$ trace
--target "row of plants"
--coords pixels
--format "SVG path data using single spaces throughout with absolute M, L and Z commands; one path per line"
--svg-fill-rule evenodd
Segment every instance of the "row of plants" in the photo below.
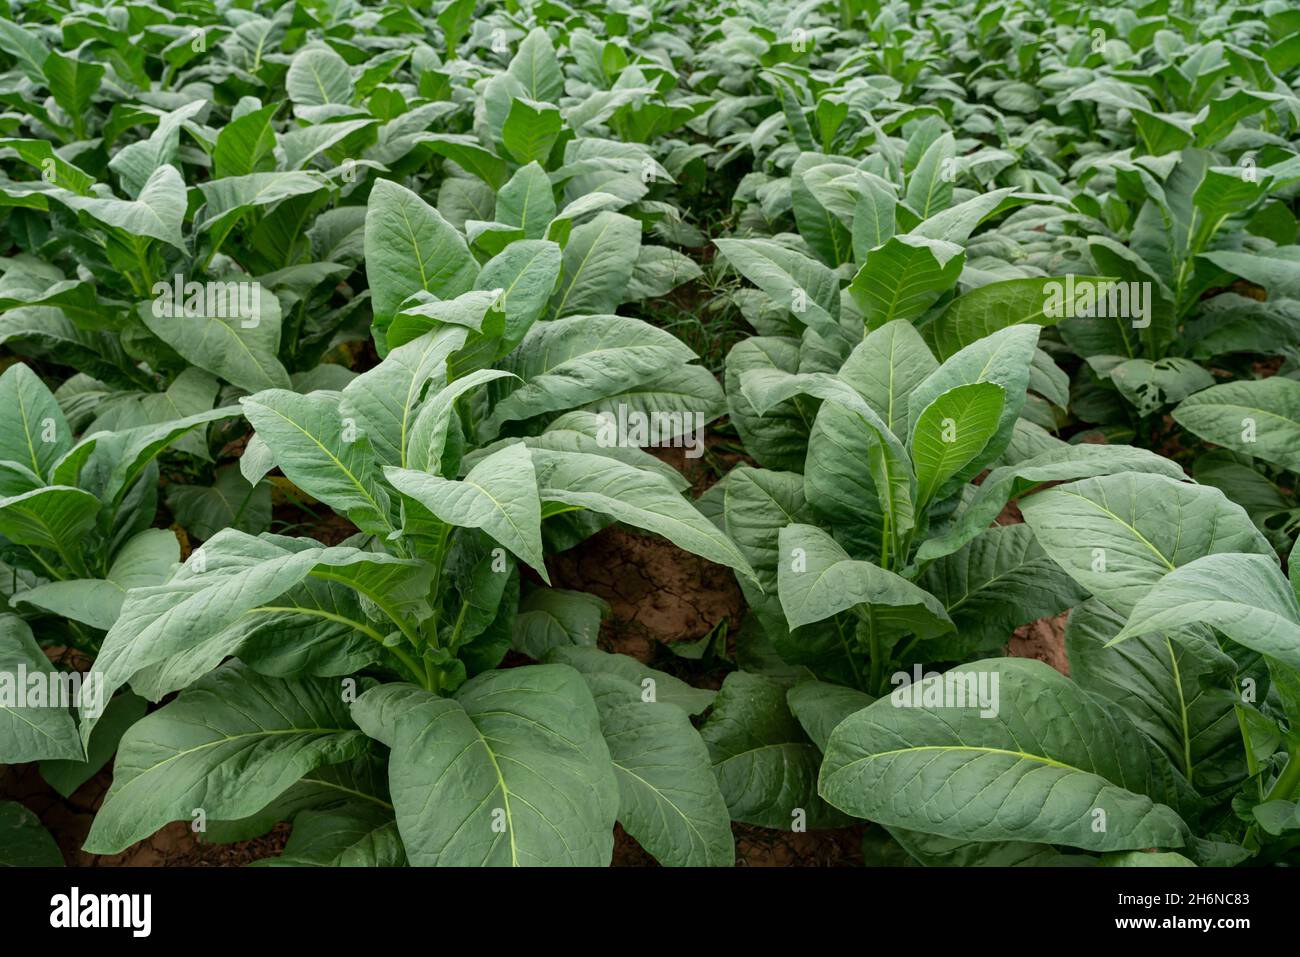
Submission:
M 860 824 L 865 861 L 884 864 L 1269 864 L 1293 859 L 1300 835 L 1300 571 L 1284 572 L 1299 517 L 1292 472 L 1300 469 L 1300 225 L 1300 15 L 1278 2 L 1073 5 L 1054 2 L 557 3 L 164 3 L 10 4 L 0 11 L 0 195 L 9 254 L 0 266 L 0 342 L 13 357 L 0 379 L 0 671 L 63 680 L 46 651 L 68 647 L 94 659 L 74 709 L 0 699 L 0 764 L 32 763 L 65 796 L 111 763 L 112 782 L 83 850 L 112 856 L 177 820 L 225 843 L 293 824 L 280 865 L 607 865 L 617 825 L 664 866 L 733 864 L 733 823 L 798 832 Z M 720 686 L 682 659 L 646 664 L 597 645 L 609 607 L 596 595 L 552 585 L 551 557 L 619 523 L 734 571 L 748 617 L 709 637 Z M 610 429 L 631 417 L 656 422 L 668 444 L 702 430 L 744 455 L 701 495 L 661 458 Z M 1016 627 L 1065 613 L 1069 674 L 1003 652 Z M 59 850 L 25 807 L 0 801 L 8 864 L 59 861 Z M 698 313 L 695 349 L 674 334 L 663 304 Z

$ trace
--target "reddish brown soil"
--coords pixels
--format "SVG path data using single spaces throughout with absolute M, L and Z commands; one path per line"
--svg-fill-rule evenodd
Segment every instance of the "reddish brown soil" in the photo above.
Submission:
M 0 769 L 0 797 L 21 802 L 34 812 L 54 837 L 68 865 L 88 867 L 146 866 L 240 866 L 255 860 L 280 853 L 289 834 L 289 825 L 279 825 L 265 837 L 232 844 L 205 844 L 186 822 L 174 822 L 117 855 L 97 856 L 82 852 L 81 847 L 111 782 L 111 770 L 105 769 L 65 799 L 52 790 L 40 776 L 35 763 Z
M 732 828 L 736 838 L 737 866 L 746 867 L 828 867 L 861 866 L 863 862 L 861 842 L 863 826 L 859 825 L 845 828 L 797 833 L 733 824 Z
M 1065 622 L 1069 612 L 1065 612 L 1053 617 L 1040 619 L 1016 629 L 1006 648 L 1007 654 L 1013 657 L 1031 658 L 1043 661 L 1066 676 L 1070 674 L 1064 636 Z
M 798 833 L 768 829 L 733 823 L 732 828 L 736 849 L 735 865 L 739 867 L 827 867 L 860 866 L 864 863 L 861 842 L 863 826 Z M 659 867 L 658 863 L 620 826 L 616 826 L 612 867 Z
M 681 550 L 667 541 L 612 526 L 575 548 L 553 558 L 549 564 L 555 586 L 593 592 L 611 604 L 613 615 L 601 628 L 601 645 L 611 651 L 628 654 L 646 663 L 654 659 L 658 644 L 700 639 L 724 619 L 738 627 L 746 607 L 731 571 Z

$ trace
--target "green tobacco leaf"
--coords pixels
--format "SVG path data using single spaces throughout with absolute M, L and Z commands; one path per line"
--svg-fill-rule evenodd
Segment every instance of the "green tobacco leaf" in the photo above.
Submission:
M 851 258 L 852 238 L 845 216 L 835 214 L 847 208 L 851 211 L 856 193 L 856 181 L 848 179 L 855 171 L 840 164 L 826 163 L 816 154 L 803 153 L 791 168 L 791 197 L 796 223 L 801 237 L 823 262 L 832 267 L 837 266 Z M 836 186 L 847 181 L 854 184 L 841 192 Z
M 252 866 L 283 867 L 399 867 L 407 864 L 406 857 L 392 809 L 376 802 L 353 801 L 337 808 L 303 810 L 294 817 L 293 830 L 281 856 L 254 861 Z
M 854 208 L 852 224 L 852 240 L 854 256 L 857 261 L 864 261 L 870 252 L 888 241 L 894 236 L 896 228 L 895 215 L 897 200 L 893 194 L 871 179 L 867 179 Z
M 559 286 L 552 300 L 553 315 L 558 318 L 570 315 L 613 313 L 623 299 L 634 268 L 641 241 L 641 227 L 637 221 L 617 213 L 606 211 L 573 230 L 564 248 L 562 273 Z
M 578 316 L 535 323 L 525 335 L 519 347 L 500 367 L 524 381 L 495 406 L 490 416 L 480 425 L 480 435 L 486 439 L 496 435 L 506 423 L 570 409 L 610 397 L 661 378 L 666 370 L 684 366 L 696 359 L 691 350 L 672 334 L 633 317 L 609 316 Z M 667 411 L 666 405 L 654 411 Z
M 592 697 L 580 675 L 563 665 L 537 665 L 485 673 L 463 685 L 454 698 L 440 698 L 409 685 L 384 684 L 362 695 L 353 708 L 358 724 L 391 747 L 389 779 L 398 827 L 412 866 L 607 866 L 613 850 L 612 831 L 619 804 L 618 785 Z
M 0 806 L 0 867 L 64 867 L 63 856 L 54 839 L 44 828 L 35 813 L 16 801 L 1 801 Z
M 65 159 L 56 151 L 50 141 L 41 139 L 11 138 L 0 138 L 0 148 L 13 150 L 23 160 L 44 172 L 48 169 L 52 171 L 53 177 L 52 181 L 55 185 L 64 187 L 79 195 L 86 196 L 97 180 L 79 167 Z
M 510 154 L 519 164 L 525 164 L 544 161 L 549 155 L 559 134 L 563 123 L 559 109 L 549 104 L 523 99 L 514 99 L 502 129 L 502 141 Z
M 952 839 L 898 827 L 889 827 L 886 831 L 913 859 L 928 867 L 1034 867 L 1057 866 L 1095 866 L 1098 858 L 1079 854 L 1064 854 L 1047 844 L 1012 841 L 971 841 Z
M 990 283 L 971 290 L 953 300 L 936 319 L 925 327 L 924 336 L 941 360 L 946 359 L 972 343 L 1001 329 L 1023 323 L 1032 323 L 1045 326 L 1054 324 L 1060 317 L 1047 315 L 1050 298 L 1047 286 L 1061 283 L 1065 280 L 1048 278 L 1008 280 Z M 1078 276 L 1078 281 L 1091 281 Z
M 275 168 L 274 150 L 277 142 L 272 120 L 279 108 L 279 104 L 270 104 L 257 110 L 244 114 L 222 128 L 218 135 L 213 154 L 214 169 L 218 178 L 248 175 L 257 172 L 266 172 Z
M 367 207 L 365 235 L 365 263 L 376 320 L 382 324 L 391 318 L 405 298 L 417 292 L 428 291 L 440 298 L 451 298 L 470 290 L 479 268 L 460 234 L 436 211 L 411 191 L 388 180 L 378 180 L 372 190 Z
M 1176 569 L 1208 554 L 1223 552 L 1272 553 L 1272 549 L 1242 508 L 1227 500 L 1218 489 L 1173 480 L 1164 476 L 1128 472 L 1066 484 L 1031 496 L 1020 503 L 1024 518 L 1047 553 L 1084 587 L 1119 612 L 1129 614 L 1156 582 Z
M 786 830 L 804 822 L 808 828 L 840 827 L 846 819 L 817 796 L 816 783 L 820 754 L 789 710 L 782 685 L 745 671 L 727 675 L 714 707 L 700 732 L 709 750 L 716 778 L 733 820 L 760 826 Z
M 100 433 L 92 438 L 95 444 L 84 469 L 82 485 L 95 487 L 104 499 L 118 504 L 149 465 L 161 452 L 200 427 L 219 420 L 236 417 L 239 413 L 238 406 L 225 406 L 162 422 L 109 433 Z M 75 448 L 68 458 L 75 456 L 80 451 Z
M 431 133 L 422 135 L 420 139 L 432 151 L 447 158 L 459 166 L 478 177 L 494 190 L 499 188 L 506 182 L 509 171 L 507 162 L 485 147 L 474 136 L 448 133 Z
M 785 616 L 792 627 L 819 622 L 859 605 L 866 606 L 866 615 L 874 627 L 886 631 L 911 632 L 931 638 L 954 627 L 938 600 L 901 577 L 873 563 L 853 560 L 829 535 L 814 526 L 791 524 L 780 531 L 781 563 L 778 567 L 778 589 Z
M 799 321 L 829 337 L 839 336 L 839 285 L 834 273 L 823 264 L 769 240 L 749 239 L 721 239 L 713 241 L 720 253 L 738 272 L 764 292 L 779 306 L 789 311 Z
M 916 474 L 918 507 L 923 508 L 947 482 L 964 469 L 983 451 L 997 431 L 1006 394 L 1002 387 L 992 382 L 977 382 L 955 387 L 940 395 L 922 411 L 911 434 L 909 450 Z
M 923 220 L 927 219 L 946 208 L 952 203 L 953 185 L 950 168 L 956 152 L 955 142 L 951 133 L 944 133 L 933 142 L 921 157 L 908 182 L 905 199 L 909 207 Z
M 386 331 L 385 338 L 389 349 L 409 343 L 425 333 L 450 325 L 469 330 L 470 343 L 477 343 L 480 336 L 484 341 L 496 339 L 503 325 L 503 318 L 498 307 L 498 298 L 495 290 L 483 290 L 475 289 L 448 300 L 433 299 L 403 307 Z
M 517 171 L 496 195 L 495 218 L 497 222 L 520 228 L 527 239 L 540 240 L 544 238 L 549 224 L 555 217 L 557 210 L 552 184 L 539 162 L 530 162 Z
M 54 396 L 39 378 L 24 363 L 16 363 L 5 370 L 0 377 L 0 461 L 18 462 L 39 477 L 49 476 L 53 464 L 70 449 L 72 444 L 71 432 Z
M 992 526 L 961 549 L 930 564 L 917 583 L 940 601 L 955 625 L 958 637 L 944 640 L 978 651 L 1003 645 L 1016 627 L 1072 608 L 1087 597 L 1087 592 L 1073 581 L 1038 545 L 1031 530 L 1024 524 Z
M 135 724 L 122 739 L 114 765 L 114 781 L 84 844 L 89 853 L 113 854 L 148 836 L 170 821 L 191 819 L 198 808 L 215 820 L 230 820 L 257 812 L 314 768 L 357 758 L 368 747 L 365 737 L 355 726 L 335 682 L 323 680 L 277 680 L 263 677 L 235 661 L 206 676 L 167 705 Z
M 83 212 L 102 223 L 118 230 L 127 238 L 150 237 L 184 251 L 185 245 L 181 229 L 187 206 L 185 185 L 180 173 L 172 165 L 163 165 L 152 173 L 134 200 L 78 195 L 62 190 L 52 190 L 49 195 L 71 208 Z
M 51 95 L 67 115 L 72 118 L 76 129 L 83 130 L 84 118 L 94 95 L 100 91 L 106 69 L 103 65 L 83 60 L 74 54 L 70 56 L 58 50 L 48 52 L 41 65 Z
M 160 116 L 152 134 L 147 139 L 136 141 L 117 152 L 109 162 L 110 169 L 117 173 L 122 186 L 131 196 L 138 196 L 153 172 L 167 163 L 180 168 L 179 144 L 181 127 L 206 108 L 207 104 L 203 99 L 196 99 Z
M 426 387 L 432 382 L 440 388 L 447 376 L 446 363 L 451 354 L 464 344 L 467 334 L 463 328 L 444 326 L 423 334 L 412 340 L 393 347 L 378 365 L 352 380 L 343 390 L 342 410 L 361 418 L 364 432 L 378 461 L 385 464 L 406 467 L 412 431 Z
M 717 692 L 691 686 L 682 680 L 647 666 L 628 655 L 608 653 L 592 647 L 566 646 L 554 648 L 547 657 L 547 662 L 558 662 L 574 668 L 585 676 L 606 675 L 633 686 L 659 703 L 671 705 L 691 715 L 701 714 L 714 702 Z
M 0 764 L 19 764 L 44 759 L 82 760 L 84 755 L 68 705 L 75 703 L 69 699 L 62 707 L 44 697 L 39 700 L 32 697 L 32 682 L 23 679 L 22 675 L 38 675 L 42 677 L 41 686 L 60 693 L 72 687 L 56 677 L 59 673 L 41 651 L 27 625 L 15 615 L 0 615 Z
M 322 45 L 309 47 L 300 51 L 294 56 L 284 80 L 286 93 L 296 108 L 350 103 L 353 93 L 353 83 L 347 62 L 331 48 Z
M 1211 625 L 1238 643 L 1300 669 L 1300 607 L 1295 593 L 1270 552 L 1262 554 L 1209 554 L 1170 572 L 1137 601 L 1123 629 L 1112 640 L 1116 642 L 1157 631 L 1174 631 L 1198 624 Z
M 137 313 L 148 328 L 192 364 L 249 392 L 290 387 L 290 377 L 278 357 L 281 341 L 281 315 L 279 302 L 271 292 L 256 287 L 249 293 L 247 282 L 232 280 L 226 283 L 207 283 L 209 290 L 220 285 L 225 290 L 218 306 L 210 291 L 208 301 L 217 306 L 214 310 L 205 305 L 195 312 L 176 303 L 173 311 L 165 310 L 158 300 L 140 305 Z
M 752 580 L 754 571 L 732 542 L 683 498 L 675 486 L 658 473 L 630 466 L 611 458 L 583 453 L 534 449 L 532 453 L 542 502 L 557 502 L 588 509 L 641 529 L 661 535 L 680 547 L 709 560 L 733 569 Z
M 564 81 L 554 46 L 546 30 L 539 26 L 532 29 L 520 44 L 508 68 L 508 72 L 519 81 L 528 96 L 534 100 L 557 103 L 563 91 Z
M 388 497 L 381 484 L 378 466 L 367 435 L 342 420 L 337 399 L 319 391 L 305 396 L 279 389 L 263 391 L 241 400 L 245 415 L 273 454 L 275 463 L 296 486 L 349 516 L 360 528 L 381 535 L 392 531 Z
M 24 27 L 8 19 L 0 18 L 0 48 L 15 58 L 28 79 L 39 84 L 45 81 L 43 65 L 50 53 L 49 46 L 32 30 Z
M 40 762 L 40 772 L 43 779 L 65 798 L 70 798 L 77 789 L 106 766 L 116 752 L 121 738 L 127 730 L 146 714 L 147 701 L 128 692 L 116 696 L 110 701 L 89 742 L 86 760 L 48 759 Z
M 455 403 L 460 396 L 482 384 L 511 375 L 501 370 L 481 369 L 458 379 L 429 396 L 420 408 L 411 427 L 408 448 L 405 457 L 407 464 L 414 469 L 436 474 L 442 470 L 444 454 L 454 418 Z
M 1149 737 L 1156 742 L 1187 780 L 1204 793 L 1216 793 L 1241 781 L 1247 774 L 1236 710 L 1239 701 L 1233 689 L 1234 662 L 1205 639 L 1208 631 L 1199 625 L 1178 634 L 1151 632 L 1113 644 L 1113 640 L 1124 626 L 1124 618 L 1094 599 L 1073 610 L 1066 625 L 1066 644 L 1072 678 L 1086 690 L 1114 702 Z
M 1263 379 L 1232 382 L 1207 388 L 1184 399 L 1171 413 L 1178 423 L 1207 441 L 1252 456 L 1293 471 L 1300 470 L 1300 382 L 1280 375 Z
M 905 320 L 895 320 L 871 331 L 846 359 L 838 374 L 859 392 L 895 435 L 905 435 L 908 431 L 908 408 L 911 394 L 939 365 L 915 327 Z
M 915 433 L 919 420 L 931 403 L 957 386 L 978 383 L 991 383 L 1001 387 L 1005 393 L 996 430 L 979 454 L 952 477 L 952 484 L 967 481 L 1003 452 L 1010 440 L 1024 402 L 1039 333 L 1038 327 L 1031 325 L 1015 325 L 998 331 L 958 351 L 915 388 L 909 399 L 908 407 L 911 432 Z
M 876 699 L 860 691 L 819 681 L 813 680 L 799 683 L 788 690 L 786 695 L 789 708 L 818 749 L 824 751 L 834 728 L 847 717 L 868 706 Z
M 805 500 L 804 483 L 799 475 L 738 466 L 727 477 L 724 493 L 724 513 L 727 533 L 755 569 L 759 583 L 765 592 L 772 593 L 776 587 L 781 554 L 778 541 L 780 530 L 792 521 L 811 522 L 812 514 Z
M 595 701 L 620 790 L 618 823 L 663 866 L 729 866 L 734 862 L 735 850 L 728 810 L 712 768 L 708 750 L 686 713 L 674 705 L 646 699 L 644 687 L 606 673 L 585 675 Z
M 549 578 L 542 555 L 541 528 L 541 506 L 532 455 L 526 446 L 516 442 L 479 460 L 463 480 L 455 481 L 412 470 L 385 467 L 385 476 L 394 487 L 422 504 L 441 520 L 455 526 L 480 528 L 530 566 L 549 584 Z
M 827 433 L 836 444 L 842 444 L 836 431 L 849 432 L 859 446 L 866 444 L 868 473 L 874 486 L 882 514 L 890 517 L 895 534 L 904 534 L 915 525 L 915 482 L 909 457 L 903 445 L 878 415 L 849 384 L 839 377 L 821 373 L 790 375 L 781 371 L 758 369 L 745 374 L 741 390 L 757 410 L 762 412 L 794 395 L 808 394 L 825 400 L 817 418 L 819 425 L 827 414 L 827 405 L 843 410 L 834 427 L 827 425 Z
M 1265 289 L 1271 298 L 1300 298 L 1300 246 L 1286 246 L 1260 252 L 1215 251 L 1203 254 L 1203 257 L 1222 269 L 1239 276 Z
M 339 584 L 364 595 L 395 624 L 405 608 L 423 599 L 431 569 L 425 564 L 343 546 L 323 548 L 308 540 L 280 539 L 279 543 L 227 529 L 204 544 L 165 584 L 133 589 L 104 641 L 94 667 L 109 695 L 130 680 L 136 691 L 155 700 L 205 674 L 241 647 L 249 628 L 257 627 L 257 615 L 286 611 L 311 615 L 311 605 L 280 599 L 309 577 Z M 366 616 L 349 619 L 338 608 L 329 614 L 379 644 L 385 637 Z M 94 723 L 83 707 L 81 734 L 86 737 Z
M 651 299 L 666 296 L 677 287 L 701 277 L 703 273 L 699 266 L 689 257 L 662 246 L 641 246 L 629 289 L 629 298 L 635 300 Z
M 748 453 L 762 466 L 773 469 L 798 470 L 803 468 L 810 430 L 814 416 L 798 399 L 786 400 L 760 413 L 743 393 L 741 385 L 747 373 L 756 370 L 776 370 L 789 374 L 797 373 L 799 364 L 799 340 L 770 336 L 754 336 L 737 343 L 727 355 L 725 374 L 726 393 L 730 417 Z
M 962 666 L 959 671 L 976 679 L 983 675 L 989 689 L 997 678 L 996 720 L 981 716 L 980 703 L 962 707 L 923 705 L 928 687 L 945 679 L 937 675 L 898 691 L 905 706 L 883 699 L 844 720 L 832 733 L 820 777 L 820 792 L 834 805 L 851 814 L 884 824 L 948 837 L 986 841 L 1039 841 L 1099 851 L 1185 846 L 1188 828 L 1165 802 L 1170 799 L 1163 783 L 1163 759 L 1131 723 L 1042 662 L 1020 659 L 991 659 Z M 1106 827 L 1094 826 L 1103 813 Z
M 950 554 L 974 539 L 992 524 L 1008 501 L 1025 494 L 1044 483 L 1058 482 L 1128 471 L 1153 473 L 1181 480 L 1186 475 L 1177 463 L 1148 451 L 1127 446 L 1096 445 L 1084 443 L 1048 449 L 1021 462 L 994 469 L 979 486 L 973 497 L 949 528 L 925 541 L 918 553 L 918 560 L 924 561 Z
M 457 48 L 469 29 L 478 0 L 452 0 L 437 16 L 436 21 L 444 34 L 448 59 L 455 59 Z
M 894 320 L 913 322 L 924 314 L 942 295 L 956 284 L 964 265 L 965 253 L 959 246 L 943 241 L 910 236 L 893 236 L 882 245 L 870 251 L 847 289 L 861 310 L 867 329 L 874 330 Z
M 47 548 L 58 552 L 75 569 L 85 535 L 93 526 L 102 503 L 95 495 L 78 488 L 63 486 L 49 486 L 37 490 L 0 499 L 0 533 L 15 544 Z
M 986 219 L 1010 207 L 1030 200 L 1015 197 L 1015 187 L 1006 187 L 977 194 L 973 197 L 930 216 L 910 231 L 908 235 L 962 244 L 968 241 L 972 232 Z
M 232 463 L 217 469 L 212 485 L 169 485 L 165 492 L 167 505 L 179 523 L 192 536 L 200 540 L 209 539 L 223 528 L 231 527 L 258 535 L 269 527 L 272 514 L 272 498 L 269 484 L 262 482 L 252 485 L 243 477 L 238 466 Z
M 1178 403 L 1192 395 L 1213 385 L 1215 380 L 1211 373 L 1190 359 L 1179 357 L 1167 357 L 1159 360 L 1133 359 L 1123 362 L 1111 370 L 1110 378 L 1122 395 L 1135 406 L 1138 415 L 1150 415 L 1166 405 Z
M 512 242 L 508 247 L 485 264 L 475 284 L 477 290 L 501 290 L 495 305 L 504 315 L 504 331 L 495 345 L 495 356 L 503 356 L 512 350 L 541 316 L 556 287 L 562 269 L 562 251 L 556 243 L 538 239 Z
M 180 557 L 180 545 L 174 534 L 169 529 L 146 529 L 130 539 L 119 549 L 105 579 L 78 579 L 49 582 L 16 594 L 13 599 L 106 631 L 111 628 L 118 616 L 129 588 L 160 584 Z
M 299 196 L 309 195 L 329 187 L 329 181 L 317 173 L 301 171 L 274 171 L 229 177 L 202 184 L 198 187 L 206 200 L 205 215 L 201 221 L 196 221 L 196 228 L 202 231 L 212 231 L 218 240 L 222 240 L 246 212 Z
M 521 599 L 513 630 L 512 647 L 532 658 L 543 661 L 552 650 L 573 646 L 594 647 L 599 633 L 601 621 L 611 613 L 610 605 L 602 599 L 590 593 L 556 588 L 537 587 L 532 589 Z

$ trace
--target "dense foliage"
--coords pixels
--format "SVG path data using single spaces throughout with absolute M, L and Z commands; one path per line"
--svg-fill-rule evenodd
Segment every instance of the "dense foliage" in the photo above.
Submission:
M 1300 522 L 1300 12 L 1281 1 L 1076 4 L 1055 0 L 572 3 L 524 0 L 49 3 L 0 2 L 0 346 L 0 672 L 60 683 L 55 647 L 94 659 L 75 707 L 0 696 L 0 763 L 32 763 L 65 796 L 111 762 L 112 782 L 84 850 L 114 855 L 173 821 L 190 821 L 211 841 L 240 841 L 293 822 L 279 865 L 606 865 L 618 824 L 662 865 L 731 865 L 734 823 L 777 829 L 860 828 L 869 864 L 1266 864 L 1295 859 L 1300 843 L 1300 567 L 1286 565 Z M 549 559 L 619 522 L 735 572 L 748 617 L 658 668 L 597 647 L 606 602 L 553 583 Z M 0 801 L 1 863 L 58 861 L 58 849 L 22 805 Z M 1004 652 L 1016 627 L 1065 614 L 1069 674 Z M 709 425 L 714 480 L 703 494 L 646 446 L 700 439 Z

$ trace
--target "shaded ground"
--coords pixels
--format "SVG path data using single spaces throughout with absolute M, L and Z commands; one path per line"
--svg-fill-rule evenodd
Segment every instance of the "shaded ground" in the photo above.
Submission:
M 55 839 L 68 865 L 87 867 L 150 866 L 241 866 L 255 860 L 280 853 L 289 834 L 289 825 L 281 824 L 264 837 L 233 844 L 203 843 L 187 822 L 175 822 L 117 855 L 97 856 L 81 852 L 81 847 L 111 782 L 111 771 L 106 768 L 65 799 L 50 788 L 40 776 L 35 764 L 0 769 L 0 793 L 7 799 L 17 800 L 36 813 Z
M 601 627 L 600 644 L 609 651 L 628 654 L 648 664 L 659 651 L 657 645 L 700 639 L 724 619 L 738 626 L 746 608 L 732 571 L 685 552 L 666 541 L 612 526 L 571 550 L 553 558 L 549 564 L 555 586 L 584 590 L 604 598 L 612 607 L 612 617 Z

